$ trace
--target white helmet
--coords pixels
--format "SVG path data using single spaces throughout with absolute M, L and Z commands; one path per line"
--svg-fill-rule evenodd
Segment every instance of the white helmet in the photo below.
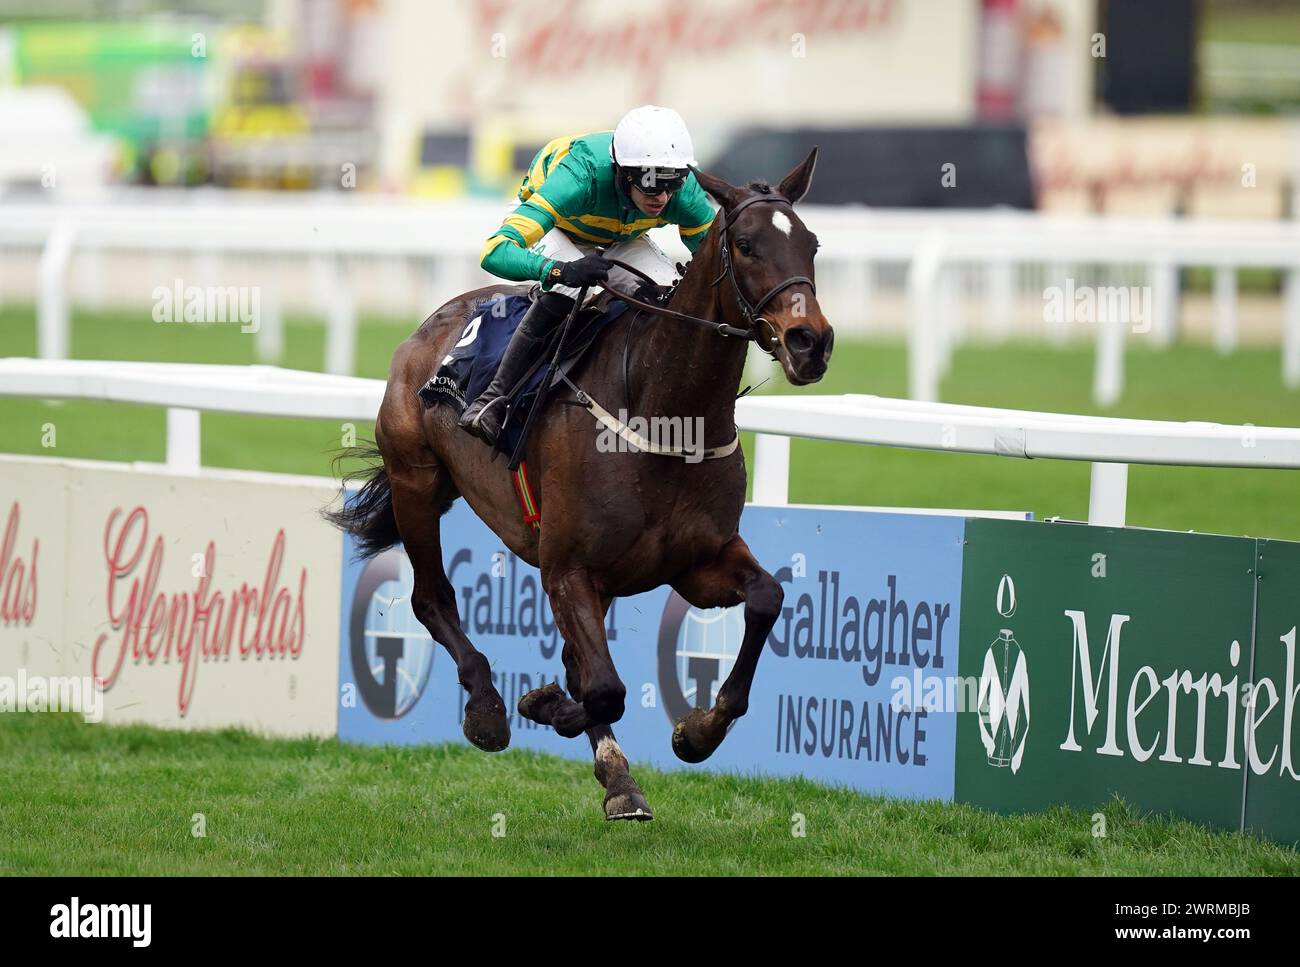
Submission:
M 614 132 L 611 149 L 615 163 L 621 167 L 686 169 L 697 164 L 690 135 L 680 115 L 670 108 L 646 105 L 629 111 L 619 122 Z

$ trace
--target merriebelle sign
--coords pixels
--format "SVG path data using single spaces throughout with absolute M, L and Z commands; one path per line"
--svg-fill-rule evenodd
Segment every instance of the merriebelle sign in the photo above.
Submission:
M 1099 660 L 1099 677 L 1094 677 L 1084 612 L 1066 610 L 1073 627 L 1073 677 L 1070 694 L 1071 706 L 1068 733 L 1059 748 L 1068 751 L 1084 751 L 1074 731 L 1081 710 L 1088 741 L 1099 717 L 1105 718 L 1104 741 L 1094 749 L 1099 754 L 1121 757 L 1127 754 L 1143 763 L 1159 752 L 1159 761 L 1233 769 L 1242 769 L 1234 739 L 1239 717 L 1244 717 L 1246 758 L 1253 772 L 1263 775 L 1279 761 L 1278 771 L 1300 780 L 1293 765 L 1290 732 L 1296 696 L 1295 673 L 1296 627 L 1280 640 L 1286 654 L 1286 681 L 1279 700 L 1279 687 L 1266 676 L 1256 683 L 1240 681 L 1241 643 L 1233 639 L 1228 648 L 1228 661 L 1235 673 L 1227 680 L 1218 672 L 1201 674 L 1194 678 L 1192 670 L 1175 668 L 1166 675 L 1147 663 L 1128 673 L 1121 670 L 1123 630 L 1131 615 L 1111 614 L 1106 643 Z M 1283 706 L 1283 739 L 1266 754 L 1255 737 L 1259 726 L 1282 702 Z M 1206 715 L 1222 714 L 1226 741 L 1220 749 L 1209 750 L 1217 762 L 1206 756 Z M 1178 738 L 1178 706 L 1180 701 L 1193 704 L 1195 719 L 1195 737 Z M 1117 730 L 1122 693 L 1128 695 L 1123 707 L 1123 730 Z M 1142 734 L 1150 735 L 1150 743 L 1144 746 Z M 1139 728 L 1140 715 L 1149 723 Z M 1127 688 L 1121 688 L 1121 680 L 1127 677 Z
M 967 524 L 962 603 L 961 664 L 963 673 L 988 679 L 1000 637 L 1014 637 L 1020 664 L 1016 690 L 1034 710 L 1009 731 L 1010 703 L 982 701 L 978 714 L 962 714 L 958 732 L 956 798 L 1000 811 L 1030 811 L 1061 803 L 1085 809 L 1101 808 L 1116 794 L 1140 810 L 1173 813 L 1223 827 L 1256 829 L 1283 840 L 1296 837 L 1300 779 L 1296 766 L 1297 616 L 1283 613 L 1300 607 L 1300 545 L 1204 535 L 1053 524 L 969 520 Z M 1001 760 L 990 751 L 991 722 L 1005 739 Z M 1015 588 L 1013 616 L 1000 607 L 1009 581 Z M 1005 676 L 988 691 L 997 699 Z

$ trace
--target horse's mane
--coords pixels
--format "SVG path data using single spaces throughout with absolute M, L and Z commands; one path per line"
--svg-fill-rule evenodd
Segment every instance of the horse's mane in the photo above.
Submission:
M 767 195 L 772 194 L 774 190 L 768 182 L 761 180 L 755 180 L 748 183 L 748 188 L 757 193 Z M 687 272 L 696 264 L 695 260 L 692 258 L 686 265 Z M 687 275 L 683 272 L 682 279 L 684 281 Z

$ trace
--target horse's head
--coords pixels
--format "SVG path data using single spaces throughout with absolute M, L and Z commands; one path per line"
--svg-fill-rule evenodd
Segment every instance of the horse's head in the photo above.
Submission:
M 814 259 L 818 246 L 817 237 L 806 227 L 792 206 L 808 192 L 816 162 L 816 148 L 774 188 L 759 182 L 742 188 L 697 170 L 697 181 L 721 206 L 714 228 L 723 273 L 718 280 L 723 306 L 732 306 L 744 326 L 753 326 L 758 344 L 781 363 L 790 382 L 796 385 L 812 384 L 825 375 L 835 336 L 817 301 L 814 285 Z

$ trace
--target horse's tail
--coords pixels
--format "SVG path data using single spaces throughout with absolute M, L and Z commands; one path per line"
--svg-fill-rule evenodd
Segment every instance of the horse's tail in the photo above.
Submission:
M 398 543 L 400 538 L 394 513 L 389 479 L 379 449 L 373 444 L 344 449 L 335 459 L 336 466 L 341 459 L 354 458 L 368 461 L 366 465 L 342 475 L 345 483 L 364 479 L 359 492 L 351 500 L 347 500 L 336 510 L 322 510 L 322 516 L 331 523 L 355 538 L 358 558 L 369 558 Z

